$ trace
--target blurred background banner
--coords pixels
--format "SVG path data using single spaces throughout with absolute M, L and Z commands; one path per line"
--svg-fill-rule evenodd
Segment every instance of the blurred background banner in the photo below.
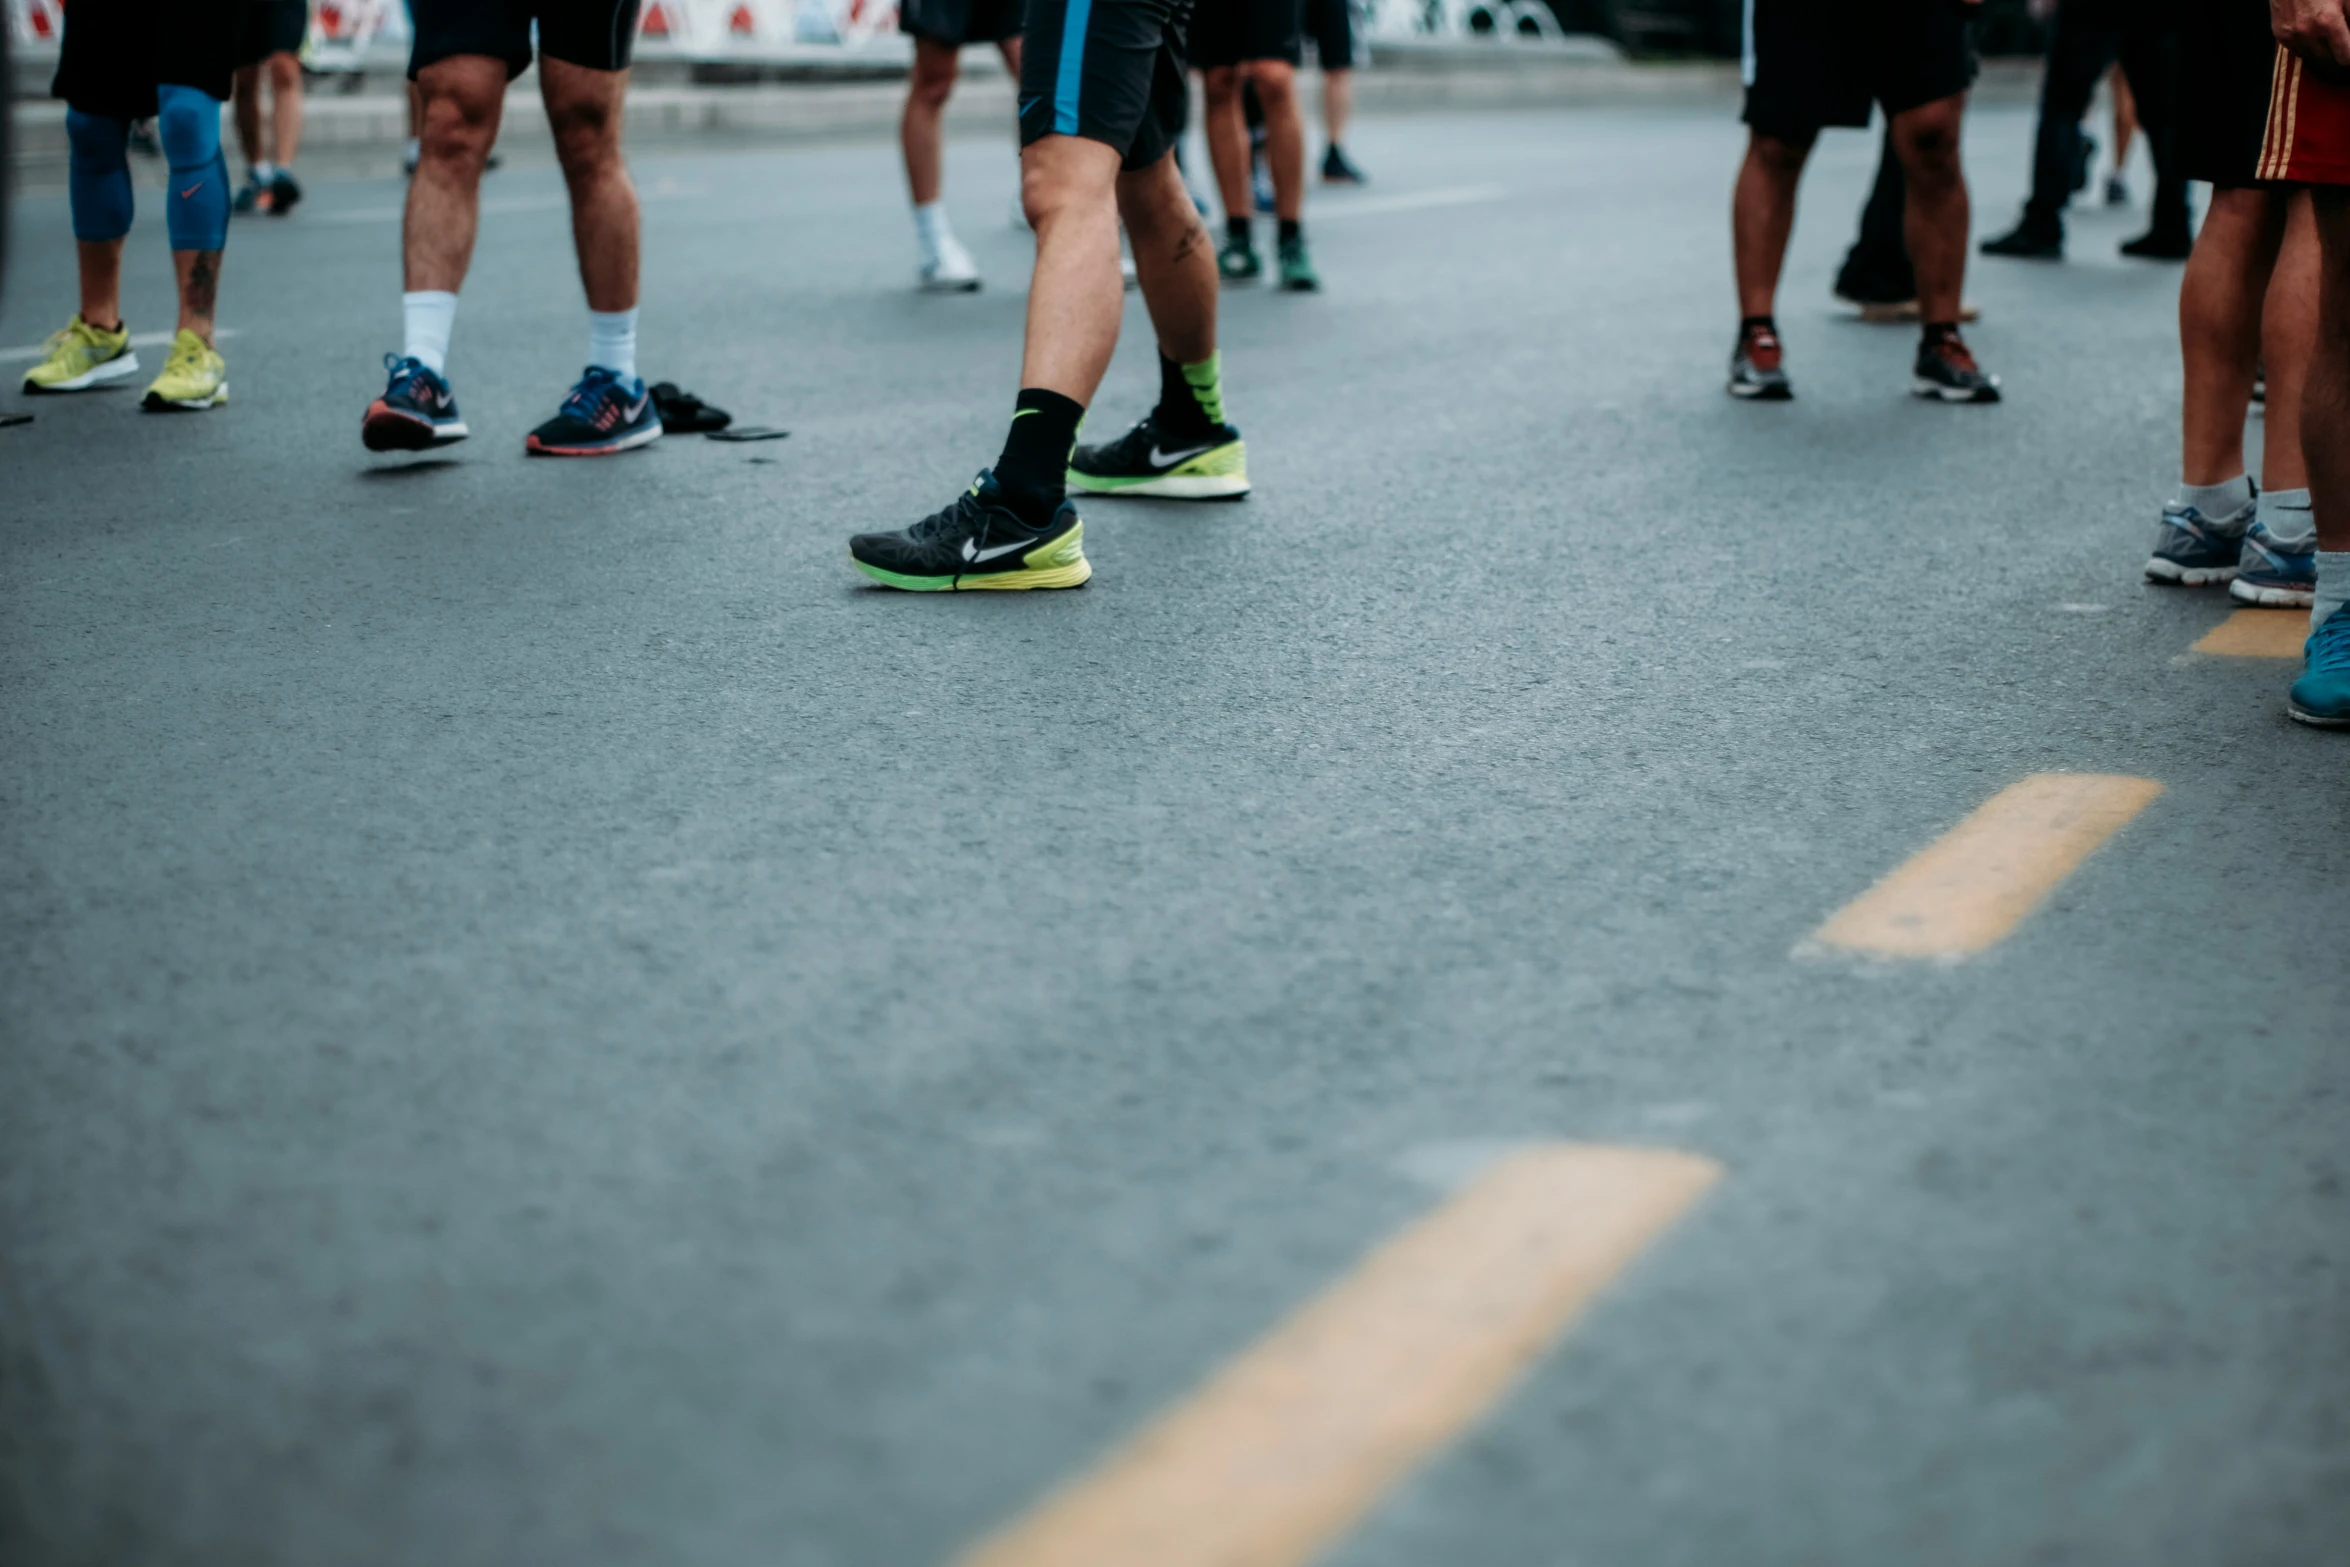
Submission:
M 1741 46 L 1743 0 L 1359 0 L 1369 37 L 1390 40 L 1492 37 L 1552 40 L 1571 34 L 1606 38 L 1634 56 L 1736 56 Z M 645 46 L 655 54 L 713 58 L 807 48 L 849 48 L 896 33 L 896 0 L 646 0 L 640 23 Z M 410 32 L 403 0 L 317 0 L 313 7 L 311 63 L 320 70 L 342 67 L 373 49 L 404 49 Z M 1985 0 L 1979 34 L 1987 54 L 2037 53 L 2043 29 L 2027 15 L 2026 0 Z M 3 0 L 13 41 L 28 58 L 56 48 L 67 0 Z

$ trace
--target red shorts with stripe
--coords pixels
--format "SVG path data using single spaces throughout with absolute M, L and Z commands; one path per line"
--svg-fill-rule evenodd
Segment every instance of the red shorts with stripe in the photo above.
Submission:
M 2256 174 L 2260 180 L 2326 185 L 2350 185 L 2350 81 L 2321 77 L 2300 58 L 2280 46 L 2276 52 L 2266 128 Z

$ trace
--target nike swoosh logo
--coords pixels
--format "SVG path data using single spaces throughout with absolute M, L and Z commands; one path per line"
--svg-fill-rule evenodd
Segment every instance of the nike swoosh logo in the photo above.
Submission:
M 1034 541 L 1021 541 L 984 550 L 976 549 L 973 541 L 967 539 L 964 543 L 963 551 L 966 562 L 974 564 L 986 562 L 1014 552 L 1033 547 Z
M 200 180 L 194 185 L 179 192 L 181 198 L 186 199 L 191 197 L 204 186 L 204 181 Z
M 1155 467 L 1169 467 L 1204 453 L 1212 448 L 1212 443 L 1172 453 L 1163 452 L 1154 444 L 1149 454 L 1149 461 Z
M 625 416 L 631 423 L 642 414 L 649 398 L 649 393 L 647 397 L 640 397 L 628 410 Z

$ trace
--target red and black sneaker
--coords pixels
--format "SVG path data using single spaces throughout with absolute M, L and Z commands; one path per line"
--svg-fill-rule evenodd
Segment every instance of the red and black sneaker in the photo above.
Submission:
M 1999 378 L 1982 370 L 1954 328 L 1928 332 L 1920 345 L 1913 372 L 1913 391 L 1918 397 L 1960 404 L 1989 404 L 2001 401 Z
M 526 439 L 526 452 L 536 455 L 565 456 L 602 456 L 647 444 L 661 437 L 663 429 L 657 408 L 642 380 L 632 377 L 625 381 L 612 369 L 590 365 L 565 400 L 556 417 L 535 429 Z
M 416 358 L 385 354 L 385 363 L 391 377 L 385 393 L 369 405 L 362 422 L 363 444 L 372 451 L 423 450 L 465 439 L 468 433 L 447 382 Z
M 1783 368 L 1783 349 L 1773 326 L 1757 321 L 1743 325 L 1732 357 L 1727 388 L 1732 396 L 1754 400 L 1790 400 L 1793 395 L 1791 383 Z

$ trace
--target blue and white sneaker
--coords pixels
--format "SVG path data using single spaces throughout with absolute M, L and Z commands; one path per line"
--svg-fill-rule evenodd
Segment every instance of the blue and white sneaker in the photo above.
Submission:
M 2305 644 L 2305 670 L 2290 688 L 2287 714 L 2296 721 L 2321 728 L 2350 729 L 2350 605 L 2336 610 L 2323 625 L 2316 629 Z
M 568 395 L 556 417 L 535 429 L 526 439 L 526 452 L 536 455 L 567 456 L 607 456 L 649 443 L 663 434 L 659 414 L 641 378 L 622 380 L 614 370 L 591 365 Z
M 465 439 L 469 432 L 460 415 L 448 383 L 419 360 L 386 353 L 384 363 L 391 377 L 385 393 L 369 405 L 363 420 L 363 444 L 372 451 L 423 450 Z
M 2166 505 L 2144 574 L 2149 582 L 2183 586 L 2215 586 L 2229 581 L 2237 574 L 2244 535 L 2256 515 L 2256 502 L 2249 502 L 2226 518 L 2208 519 L 2191 505 Z
M 2239 602 L 2265 607 L 2310 609 L 2314 602 L 2316 546 L 2314 536 L 2300 549 L 2290 549 L 2280 544 L 2262 522 L 2255 521 L 2245 534 L 2238 572 L 2230 584 L 2230 596 Z

